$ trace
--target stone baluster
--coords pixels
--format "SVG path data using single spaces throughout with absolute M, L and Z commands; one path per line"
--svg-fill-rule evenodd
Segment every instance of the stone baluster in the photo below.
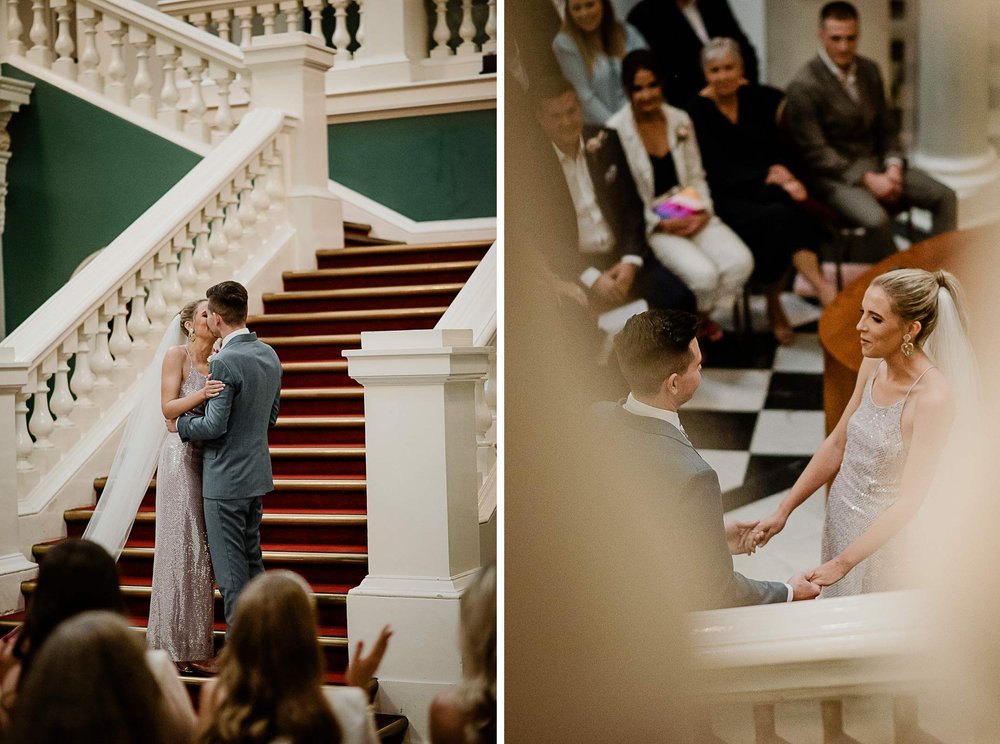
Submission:
M 94 339 L 94 348 L 91 358 L 91 368 L 96 376 L 94 388 L 94 395 L 97 403 L 101 410 L 106 410 L 107 406 L 117 398 L 117 392 L 110 376 L 114 365 L 114 360 L 110 352 L 108 337 L 110 332 L 108 324 L 114 314 L 108 312 L 108 304 L 99 312 Z
M 234 8 L 234 14 L 240 23 L 240 35 L 239 44 L 241 48 L 246 48 L 251 44 L 252 34 L 252 24 L 255 8 L 248 6 Z
M 99 68 L 101 60 L 96 41 L 97 25 L 100 19 L 100 15 L 98 11 L 84 4 L 77 4 L 77 16 L 83 28 L 83 42 L 79 60 L 80 70 L 78 78 L 79 82 L 92 91 L 103 94 L 104 86 L 104 80 Z
M 208 27 L 210 18 L 208 12 L 197 12 L 189 15 L 188 18 L 188 22 L 197 28 L 202 31 L 208 32 Z
M 38 470 L 44 473 L 55 463 L 58 454 L 50 438 L 54 430 L 54 421 L 48 403 L 48 382 L 56 365 L 54 354 L 51 360 L 52 373 L 45 369 L 49 361 L 37 370 L 37 383 L 33 391 L 33 404 L 31 413 L 28 420 L 28 430 L 35 439 L 31 458 L 32 462 Z
M 53 389 L 49 405 L 52 413 L 56 416 L 53 440 L 60 451 L 65 452 L 79 436 L 79 428 L 72 418 L 75 402 L 69 388 L 69 358 L 77 351 L 77 338 L 74 332 L 59 348 L 57 355 L 57 363 Z
M 496 0 L 488 0 L 488 14 L 484 30 L 487 38 L 482 47 L 482 51 L 487 54 L 497 54 L 497 19 Z
M 113 310 L 112 331 L 109 341 L 109 349 L 114 357 L 113 368 L 117 383 L 124 383 L 126 375 L 124 371 L 132 367 L 129 357 L 132 347 L 132 341 L 127 330 L 127 305 L 129 298 L 134 292 L 134 287 L 120 289 L 114 302 Z M 134 278 L 129 282 L 134 284 Z
M 250 258 L 261 243 L 256 231 L 257 213 L 252 202 L 252 183 L 248 173 L 243 173 L 238 178 L 239 206 L 237 212 L 243 230 L 241 244 L 246 253 L 245 258 Z
M 173 241 L 161 250 L 160 261 L 164 267 L 164 280 L 162 284 L 162 293 L 166 303 L 166 317 L 170 318 L 180 308 L 183 290 L 178 277 L 178 259 Z
M 196 271 L 197 283 L 206 286 L 210 284 L 210 272 L 213 267 L 214 260 L 209 245 L 209 220 L 204 210 L 200 217 L 192 224 L 194 249 L 192 259 L 193 265 Z
M 434 0 L 436 21 L 432 36 L 435 42 L 435 46 L 431 50 L 429 54 L 430 58 L 441 58 L 450 56 L 453 52 L 448 45 L 451 35 L 450 29 L 447 24 L 447 0 Z
M 332 38 L 332 42 L 336 51 L 336 58 L 335 65 L 340 64 L 350 59 L 350 52 L 347 50 L 350 43 L 350 35 L 347 26 L 347 6 L 350 0 L 330 0 L 334 8 L 335 22 L 335 26 Z
M 57 21 L 57 33 L 54 48 L 59 57 L 53 62 L 52 68 L 55 72 L 68 79 L 76 80 L 77 74 L 76 62 L 73 57 L 75 49 L 72 31 L 72 7 L 69 0 L 50 0 L 50 8 L 56 13 Z
M 299 25 L 299 9 L 300 5 L 299 0 L 282 0 L 279 3 L 279 9 L 285 18 L 286 28 L 286 32 L 296 32 L 300 30 Z
M 185 132 L 190 135 L 204 142 L 210 142 L 210 129 L 204 120 L 207 109 L 202 90 L 202 80 L 206 67 L 205 61 L 197 54 L 184 50 L 181 55 L 183 68 L 187 71 L 191 90 L 190 102 L 187 111 L 187 117 L 185 121 Z
M 351 58 L 357 59 L 359 55 L 364 53 L 365 26 L 366 16 L 365 0 L 355 0 L 358 12 L 359 24 L 355 34 L 355 41 L 357 46 Z
M 253 188 L 251 194 L 251 199 L 257 215 L 257 233 L 263 239 L 272 233 L 275 226 L 271 221 L 268 213 L 271 202 L 271 198 L 267 192 L 267 168 L 263 160 L 263 155 L 259 155 L 251 164 L 250 169 L 252 176 Z
M 178 279 L 182 288 L 182 304 L 194 299 L 199 295 L 196 286 L 198 282 L 198 277 L 193 258 L 193 243 L 192 238 L 188 230 L 183 230 L 174 238 L 173 243 L 179 255 L 179 264 L 177 274 Z
M 215 81 L 217 93 L 217 107 L 213 123 L 212 136 L 213 142 L 220 142 L 233 130 L 234 121 L 230 105 L 230 88 L 235 74 L 229 69 L 215 63 L 210 63 L 209 68 L 210 77 Z
M 462 40 L 461 44 L 456 48 L 456 54 L 461 55 L 467 55 L 474 54 L 477 50 L 474 40 L 476 33 L 476 28 L 472 14 L 472 0 L 462 0 L 462 19 L 458 31 L 459 35 Z
M 117 103 L 128 106 L 129 102 L 129 94 L 126 79 L 126 68 L 123 51 L 124 39 L 128 29 L 124 24 L 117 19 L 106 16 L 102 20 L 102 28 L 108 35 L 110 39 L 110 58 L 107 70 L 108 81 L 105 87 L 105 92 L 107 96 Z
M 128 32 L 128 39 L 135 52 L 136 66 L 136 73 L 133 81 L 131 106 L 133 110 L 151 118 L 157 117 L 157 106 L 152 93 L 152 87 L 153 83 L 150 74 L 148 61 L 150 50 L 154 42 L 154 38 L 140 29 L 131 26 Z
M 211 10 L 211 20 L 216 23 L 218 31 L 218 37 L 223 40 L 228 42 L 232 42 L 231 33 L 231 27 L 232 9 Z
M 256 6 L 257 14 L 262 17 L 263 31 L 263 36 L 272 36 L 275 32 L 275 20 L 277 12 L 277 6 L 273 3 L 266 3 Z
M 32 0 L 33 22 L 28 36 L 34 45 L 27 51 L 27 58 L 35 64 L 48 68 L 53 63 L 53 53 L 49 46 L 48 13 L 45 4 L 45 0 Z
M 95 383 L 95 378 L 90 366 L 90 353 L 92 348 L 93 334 L 87 334 L 82 326 L 77 331 L 77 343 L 72 377 L 70 381 L 70 387 L 73 394 L 76 397 L 74 419 L 85 430 L 96 421 L 101 413 L 90 396 L 94 389 Z
M 158 257 L 153 263 L 153 270 L 149 282 L 149 293 L 146 303 L 146 312 L 150 322 L 150 332 L 157 334 L 165 327 L 168 313 L 166 301 L 163 292 L 163 286 L 164 268 Z
M 17 469 L 19 477 L 20 492 L 24 493 L 29 489 L 20 483 L 22 474 L 36 473 L 37 469 L 31 462 L 31 458 L 34 448 L 34 444 L 29 432 L 27 419 L 28 413 L 27 401 L 33 393 L 23 387 L 16 397 L 15 410 Z
M 213 258 L 212 272 L 217 275 L 227 272 L 228 264 L 226 258 L 229 248 L 224 231 L 224 203 L 221 196 L 211 202 L 206 210 L 210 226 L 210 234 L 208 240 L 208 246 Z
M 228 264 L 234 268 L 242 262 L 240 239 L 243 233 L 242 225 L 238 216 L 238 199 L 234 184 L 230 183 L 222 190 L 220 197 L 224 210 L 223 231 L 229 248 L 226 256 Z
M 326 44 L 322 28 L 322 11 L 326 0 L 304 0 L 309 16 L 310 26 L 310 35 L 323 41 L 324 45 Z
M 156 118 L 162 123 L 175 130 L 183 130 L 184 118 L 183 112 L 179 108 L 180 95 L 176 82 L 176 71 L 179 61 L 180 52 L 174 45 L 158 38 L 155 43 L 156 47 L 156 54 L 161 62 L 161 69 L 162 83 L 159 98 L 159 107 Z
M 140 278 L 136 288 L 136 293 L 131 299 L 129 315 L 126 327 L 131 338 L 134 349 L 145 349 L 149 347 L 147 339 L 152 324 L 147 314 L 146 306 L 147 296 L 147 288 L 151 282 L 149 277 L 152 273 L 152 261 L 140 273 Z
M 276 225 L 281 224 L 285 215 L 285 207 L 284 200 L 285 194 L 282 161 L 275 140 L 268 145 L 266 161 L 268 167 L 267 186 L 267 192 L 270 197 L 271 203 L 270 209 L 272 222 Z
M 25 52 L 25 46 L 21 39 L 24 29 L 19 16 L 19 0 L 8 0 L 7 4 L 8 8 L 7 37 L 7 50 L 10 55 L 15 57 L 24 56 Z

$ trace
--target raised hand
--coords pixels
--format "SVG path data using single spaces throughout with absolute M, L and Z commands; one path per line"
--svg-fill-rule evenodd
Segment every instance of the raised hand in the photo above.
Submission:
M 743 522 L 736 521 L 725 523 L 727 543 L 731 555 L 744 554 L 750 555 L 754 553 L 757 547 L 754 532 L 759 522 Z
M 367 690 L 368 684 L 375 674 L 387 648 L 388 641 L 392 634 L 390 626 L 386 625 L 382 629 L 372 651 L 367 657 L 363 656 L 364 642 L 359 640 L 355 647 L 355 653 L 346 671 L 346 680 L 349 685 L 359 687 Z
M 787 518 L 786 516 L 777 511 L 768 517 L 758 522 L 755 537 L 756 547 L 764 547 L 770 539 L 777 534 L 784 528 Z

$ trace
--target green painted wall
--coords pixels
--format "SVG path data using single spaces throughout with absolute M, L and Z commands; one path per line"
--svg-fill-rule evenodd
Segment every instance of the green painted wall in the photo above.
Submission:
M 496 216 L 496 111 L 488 110 L 329 125 L 328 129 L 330 177 L 380 203 L 418 221 Z
M 199 161 L 201 157 L 4 63 L 3 75 L 35 83 L 30 103 L 13 116 L 8 127 L 11 143 L 3 250 L 4 292 L 7 331 L 14 329 L 69 279 L 72 272 L 84 258 L 113 240 Z

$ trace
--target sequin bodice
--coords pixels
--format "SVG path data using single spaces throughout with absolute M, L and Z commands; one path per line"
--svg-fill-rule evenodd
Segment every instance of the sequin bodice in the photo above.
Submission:
M 179 396 L 183 397 L 202 389 L 205 385 L 207 380 L 207 375 L 202 374 L 193 363 L 189 361 L 187 365 L 188 371 L 180 388 Z M 204 404 L 200 404 L 195 408 L 190 412 L 197 415 L 204 415 Z

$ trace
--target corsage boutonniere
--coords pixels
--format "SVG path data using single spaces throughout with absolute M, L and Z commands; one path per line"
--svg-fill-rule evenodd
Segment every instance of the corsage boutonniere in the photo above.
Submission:
M 691 134 L 691 128 L 688 124 L 682 123 L 675 128 L 675 135 L 678 142 L 684 142 Z
M 604 174 L 604 179 L 606 184 L 612 184 L 616 179 L 618 172 L 617 166 L 615 164 L 611 164 Z
M 595 135 L 587 140 L 584 145 L 585 152 L 590 155 L 594 155 L 603 145 L 607 138 L 607 131 L 602 129 Z

